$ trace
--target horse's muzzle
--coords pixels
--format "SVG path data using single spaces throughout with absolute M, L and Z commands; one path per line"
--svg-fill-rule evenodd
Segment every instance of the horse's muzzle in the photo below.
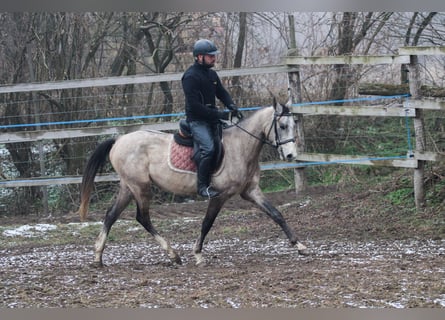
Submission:
M 285 158 L 286 161 L 290 162 L 296 160 L 296 155 L 292 154 L 287 154 Z
M 287 162 L 295 161 L 297 158 L 297 152 L 296 145 L 293 143 L 288 143 L 280 146 L 279 145 L 279 150 L 278 148 L 280 159 L 283 161 L 289 161 Z

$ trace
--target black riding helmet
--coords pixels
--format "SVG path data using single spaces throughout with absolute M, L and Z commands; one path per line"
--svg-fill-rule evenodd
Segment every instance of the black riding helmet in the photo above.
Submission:
M 211 55 L 215 55 L 220 53 L 220 52 L 212 41 L 205 39 L 201 39 L 197 41 L 196 41 L 193 48 L 193 56 L 196 58 L 199 54 L 206 55 L 204 54 Z

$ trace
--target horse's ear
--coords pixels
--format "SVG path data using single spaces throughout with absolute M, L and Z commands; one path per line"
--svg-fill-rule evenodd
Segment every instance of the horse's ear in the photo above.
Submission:
M 284 110 L 284 106 L 278 101 L 274 93 L 268 88 L 267 89 L 272 97 L 273 98 L 273 102 L 272 103 L 275 110 L 275 113 L 280 114 L 282 114 Z
M 283 110 L 283 106 L 278 102 L 277 101 L 276 97 L 274 95 L 273 98 L 273 105 L 276 113 L 278 114 L 282 114 Z
M 267 88 L 267 90 L 272 98 L 273 100 L 273 106 L 275 106 L 277 104 L 276 97 L 273 93 L 270 88 Z
M 292 99 L 289 95 L 289 98 L 286 104 L 285 105 L 286 107 L 290 108 L 292 104 Z

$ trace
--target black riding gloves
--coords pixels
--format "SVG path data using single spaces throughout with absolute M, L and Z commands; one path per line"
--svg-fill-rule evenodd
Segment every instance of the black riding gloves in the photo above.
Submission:
M 234 104 L 230 104 L 228 107 L 229 110 L 234 111 L 238 111 L 238 107 Z
M 222 120 L 230 120 L 234 117 L 238 118 L 239 120 L 243 119 L 243 116 L 241 112 L 239 111 L 237 106 L 233 104 L 232 104 L 228 106 L 229 112 L 227 111 L 218 111 L 218 118 Z
M 224 111 L 218 111 L 218 118 L 222 120 L 229 120 L 230 116 L 230 112 Z
M 239 120 L 243 119 L 243 115 L 242 114 L 239 110 L 239 109 L 236 105 L 232 104 L 227 107 L 231 110 L 231 116 L 234 117 L 238 118 Z

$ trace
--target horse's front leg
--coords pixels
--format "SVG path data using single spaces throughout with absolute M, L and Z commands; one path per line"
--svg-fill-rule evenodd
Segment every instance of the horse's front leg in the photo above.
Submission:
M 205 238 L 212 226 L 215 220 L 223 205 L 227 199 L 222 196 L 218 196 L 220 197 L 213 198 L 209 200 L 207 211 L 202 223 L 200 236 L 198 238 L 195 243 L 193 251 L 195 256 L 196 261 L 196 265 L 205 265 L 205 260 L 202 254 L 202 250 L 203 244 Z
M 251 202 L 255 204 L 267 214 L 276 223 L 280 226 L 288 238 L 292 246 L 296 245 L 299 254 L 305 255 L 309 254 L 308 253 L 307 247 L 302 244 L 298 239 L 294 230 L 289 226 L 279 210 L 276 209 L 264 195 L 260 189 L 258 185 L 253 188 L 247 190 L 241 194 L 242 198 Z

